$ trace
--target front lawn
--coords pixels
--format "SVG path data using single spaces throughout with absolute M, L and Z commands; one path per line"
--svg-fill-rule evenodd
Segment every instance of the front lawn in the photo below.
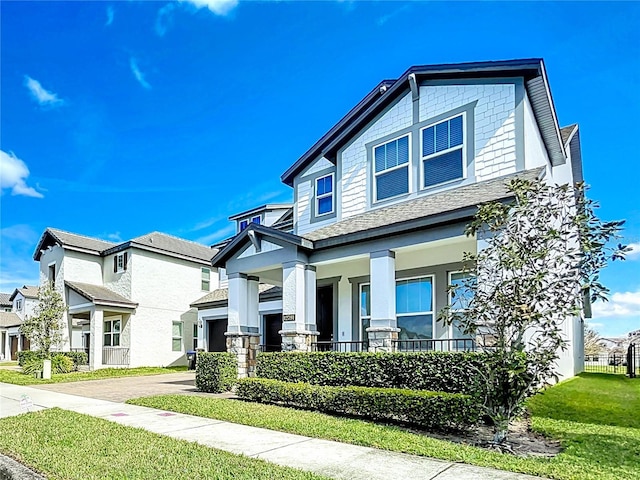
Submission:
M 196 444 L 113 423 L 105 420 L 58 409 L 52 409 L 0 419 L 0 451 L 13 457 L 31 468 L 41 472 L 49 479 L 71 480 L 100 479 L 192 479 L 247 480 L 260 479 L 309 480 L 326 478 L 317 475 L 271 464 L 263 461 L 221 451 Z
M 562 442 L 563 452 L 553 458 L 522 458 L 437 439 L 407 431 L 398 427 L 381 425 L 361 420 L 341 418 L 319 413 L 225 399 L 175 395 L 148 397 L 128 401 L 130 403 L 303 435 L 419 455 L 559 479 L 610 480 L 640 478 L 640 379 L 629 379 L 621 375 L 584 374 L 551 388 L 529 402 L 533 430 Z
M 51 379 L 47 380 L 41 379 L 37 379 L 33 376 L 24 374 L 19 371 L 13 370 L 0 369 L 0 382 L 21 385 L 32 385 L 56 383 L 62 383 L 120 377 L 166 374 L 186 371 L 187 366 L 179 366 L 177 367 L 150 367 L 128 368 L 111 368 L 103 369 L 87 372 L 74 372 L 63 374 L 53 374 Z

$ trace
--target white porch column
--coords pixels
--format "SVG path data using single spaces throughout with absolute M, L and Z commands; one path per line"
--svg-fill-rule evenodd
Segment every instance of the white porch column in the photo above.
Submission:
M 316 322 L 316 301 L 317 297 L 316 274 L 316 267 L 306 264 L 305 269 L 305 330 L 310 331 L 317 331 Z
M 367 329 L 370 351 L 393 351 L 394 347 L 393 340 L 397 340 L 399 329 L 397 328 L 396 311 L 395 252 L 388 250 L 374 252 L 370 253 L 371 316 L 370 325 Z
M 60 346 L 61 351 L 70 351 L 74 346 L 72 343 L 72 315 L 67 312 L 66 317 L 66 323 L 63 319 L 62 325 L 63 329 L 63 335 L 62 342 Z M 66 336 L 64 331 L 66 328 Z
M 256 353 L 259 346 L 258 288 L 259 281 L 258 277 L 250 277 L 241 273 L 232 273 L 228 275 L 229 283 L 228 316 L 228 325 L 226 335 L 227 351 L 235 355 L 238 362 L 238 374 L 239 378 L 255 375 Z
M 90 350 L 89 367 L 91 371 L 102 367 L 103 333 L 104 323 L 104 318 L 103 311 L 94 307 L 90 315 Z
M 318 333 L 315 329 L 315 269 L 307 268 L 304 262 L 298 261 L 291 262 L 283 263 L 283 291 L 282 295 L 283 307 L 283 322 L 281 331 L 283 351 L 309 351 L 313 342 Z M 314 330 L 307 329 L 310 325 L 314 325 Z M 311 303 L 314 310 L 311 312 Z

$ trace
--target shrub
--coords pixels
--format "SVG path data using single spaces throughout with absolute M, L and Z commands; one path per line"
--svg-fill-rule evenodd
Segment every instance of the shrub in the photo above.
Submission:
M 275 352 L 277 353 L 261 353 L 257 358 L 257 377 L 293 382 L 305 382 L 317 385 L 340 386 L 356 386 L 421 390 L 478 395 L 483 388 L 478 373 L 486 361 L 486 355 L 481 353 L 461 352 L 374 353 L 343 353 L 339 352 L 289 353 Z
M 37 350 L 24 350 L 17 353 L 18 365 L 24 368 L 25 364 L 30 363 L 35 359 L 42 359 L 43 355 L 41 351 Z
M 66 356 L 72 360 L 74 365 L 74 368 L 76 371 L 79 365 L 88 365 L 88 356 L 86 352 L 59 352 L 63 355 Z
M 430 429 L 460 429 L 477 423 L 479 418 L 479 408 L 473 397 L 462 394 L 385 388 L 320 386 L 307 383 L 294 383 L 258 378 L 238 379 L 237 395 L 242 399 L 266 403 L 276 403 L 334 413 L 364 417 L 376 420 L 387 420 L 398 421 Z
M 74 361 L 63 353 L 57 353 L 51 357 L 51 371 L 55 374 L 68 373 L 74 370 Z M 37 372 L 41 372 L 43 369 L 43 363 L 44 359 L 40 356 L 32 355 L 27 357 L 22 366 L 24 375 L 33 375 Z
M 211 393 L 220 393 L 225 391 L 229 391 L 237 380 L 237 360 L 234 354 L 223 352 L 198 352 L 196 366 L 196 386 L 198 390 Z

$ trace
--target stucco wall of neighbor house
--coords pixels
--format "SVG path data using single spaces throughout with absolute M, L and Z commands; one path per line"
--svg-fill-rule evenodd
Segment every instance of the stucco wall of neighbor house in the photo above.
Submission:
M 528 169 L 545 166 L 550 169 L 551 164 L 533 112 L 532 107 L 527 94 L 525 94 L 523 100 L 524 140 L 525 162 L 525 169 Z
M 18 292 L 14 298 L 13 303 L 13 313 L 17 314 L 20 319 L 23 320 L 27 317 L 30 317 L 34 315 L 34 309 L 38 303 L 38 299 L 26 298 L 22 293 Z M 22 306 L 20 310 L 17 309 L 18 300 L 21 300 Z
M 130 322 L 131 334 L 131 345 L 130 358 L 131 366 L 161 366 L 186 364 L 185 351 L 190 348 L 193 326 L 197 320 L 197 311 L 188 305 L 205 294 L 201 289 L 201 265 L 184 260 L 173 258 L 142 250 L 135 249 L 129 270 L 131 270 L 131 299 L 139 304 Z M 180 352 L 172 352 L 172 328 L 174 322 L 183 322 L 183 346 Z M 212 282 L 211 289 L 217 288 L 217 276 Z

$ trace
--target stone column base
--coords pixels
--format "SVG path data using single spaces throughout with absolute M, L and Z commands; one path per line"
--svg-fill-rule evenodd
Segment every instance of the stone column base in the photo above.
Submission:
M 238 378 L 252 377 L 255 376 L 256 364 L 256 358 L 259 348 L 260 334 L 236 333 L 225 333 L 226 339 L 227 352 L 234 354 L 238 362 Z
M 396 351 L 396 343 L 400 329 L 389 327 L 370 327 L 366 329 L 368 337 L 368 344 L 369 342 L 368 351 L 371 352 L 392 352 Z
M 319 332 L 315 331 L 285 331 L 283 330 L 279 332 L 282 338 L 282 352 L 289 352 L 295 351 L 304 352 L 312 352 L 312 345 L 316 340 Z

